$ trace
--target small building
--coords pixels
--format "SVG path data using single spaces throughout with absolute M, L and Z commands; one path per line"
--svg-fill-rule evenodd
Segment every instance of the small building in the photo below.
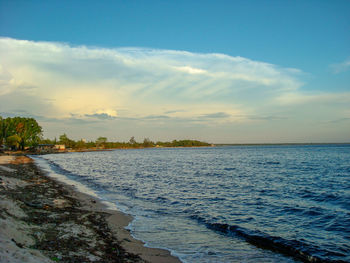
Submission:
M 62 151 L 66 149 L 65 145 L 54 145 L 54 149 L 60 151 Z
M 37 150 L 40 151 L 48 151 L 53 150 L 54 146 L 53 144 L 38 144 L 36 147 Z
M 47 144 L 40 144 L 36 146 L 36 150 L 39 152 L 44 153 L 51 153 L 59 151 L 65 151 L 66 148 L 65 145 L 61 145 Z

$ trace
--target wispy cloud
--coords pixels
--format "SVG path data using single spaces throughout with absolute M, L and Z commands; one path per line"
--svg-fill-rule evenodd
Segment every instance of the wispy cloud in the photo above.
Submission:
M 301 105 L 306 104 L 310 105 L 319 104 L 332 104 L 336 103 L 341 104 L 349 104 L 350 106 L 350 92 L 335 93 L 327 92 L 319 93 L 294 92 L 290 92 L 280 95 L 282 96 L 276 97 L 276 102 L 281 104 L 282 105 Z
M 241 57 L 234 57 L 223 54 L 202 54 L 183 51 L 136 48 L 102 48 L 70 45 L 62 43 L 44 42 L 37 42 L 0 37 L 0 111 L 12 114 L 24 111 L 45 121 L 60 120 L 71 128 L 78 123 L 107 123 L 115 128 L 122 122 L 132 130 L 138 122 L 152 122 L 153 127 L 158 122 L 161 128 L 168 127 L 176 127 L 180 129 L 181 124 L 208 125 L 227 128 L 232 123 L 246 123 L 284 120 L 292 115 L 296 120 L 304 109 L 317 114 L 334 115 L 346 110 L 345 102 L 340 106 L 334 106 L 337 101 L 348 101 L 349 94 L 317 93 L 308 94 L 302 91 L 303 82 L 302 78 L 303 74 L 299 69 L 284 68 L 280 66 Z M 331 106 L 317 111 L 313 108 L 321 102 Z M 349 61 L 341 64 L 343 68 L 349 68 Z M 270 116 L 284 116 L 282 119 Z
M 348 58 L 348 59 L 340 63 L 338 63 L 330 65 L 331 68 L 333 72 L 337 74 L 337 73 L 346 72 L 344 71 L 349 71 L 350 69 L 350 58 Z
M 350 122 L 350 117 L 346 117 L 348 118 L 342 118 L 329 121 L 332 123 L 349 122 Z
M 224 112 L 218 112 L 216 113 L 205 114 L 200 117 L 206 118 L 213 119 L 218 119 L 227 118 L 231 116 L 231 115 Z
M 238 57 L 234 57 L 218 54 L 200 54 L 178 51 L 135 48 L 106 49 L 102 48 L 75 47 L 59 43 L 36 42 L 4 38 L 0 39 L 1 71 L 0 94 L 4 95 L 15 92 L 24 87 L 31 87 L 31 90 L 21 90 L 21 96 L 38 98 L 43 101 L 50 102 L 52 108 L 50 113 L 56 117 L 66 117 L 71 113 L 87 116 L 98 114 L 105 114 L 115 117 L 119 108 L 127 108 L 130 115 L 159 115 L 159 109 L 171 104 L 175 106 L 181 105 L 187 111 L 191 111 L 191 105 L 204 103 L 209 101 L 225 103 L 229 107 L 256 99 L 260 94 L 269 97 L 278 95 L 282 92 L 298 89 L 301 85 L 293 71 L 269 64 Z M 248 91 L 254 90 L 254 94 Z
M 106 113 L 96 113 L 94 114 L 85 114 L 85 117 L 92 118 L 94 118 L 102 120 L 108 120 L 116 118 L 116 117 L 110 115 Z

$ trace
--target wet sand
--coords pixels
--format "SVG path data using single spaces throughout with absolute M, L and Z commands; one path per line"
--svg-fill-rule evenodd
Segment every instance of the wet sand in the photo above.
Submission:
M 110 210 L 102 203 L 93 197 L 79 192 L 72 186 L 59 182 L 48 176 L 36 166 L 32 159 L 24 156 L 0 156 L 0 262 L 22 263 L 59 262 L 151 262 L 177 263 L 181 261 L 171 255 L 168 251 L 160 249 L 146 248 L 142 242 L 134 239 L 125 228 L 133 218 L 118 211 Z

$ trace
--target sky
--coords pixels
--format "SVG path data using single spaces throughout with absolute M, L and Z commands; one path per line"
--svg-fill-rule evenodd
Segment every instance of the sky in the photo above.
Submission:
M 93 140 L 100 136 L 105 136 L 111 141 L 127 141 L 132 135 L 140 142 L 145 138 L 153 140 L 196 139 L 214 143 L 269 143 L 350 142 L 350 0 L 303 0 L 275 0 L 228 1 L 220 0 L 135 1 L 79 1 L 0 0 L 0 115 L 4 117 L 23 116 L 36 118 L 44 131 L 44 137 L 53 138 L 65 133 L 71 138 Z

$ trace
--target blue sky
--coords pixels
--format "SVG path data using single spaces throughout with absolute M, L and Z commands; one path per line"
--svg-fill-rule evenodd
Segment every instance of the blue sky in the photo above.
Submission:
M 0 112 L 7 116 L 23 114 L 37 117 L 49 137 L 57 136 L 65 132 L 75 138 L 93 139 L 100 135 L 116 140 L 126 140 L 132 135 L 141 140 L 145 137 L 160 139 L 196 138 L 212 142 L 341 142 L 350 140 L 350 1 L 131 1 L 0 1 Z

